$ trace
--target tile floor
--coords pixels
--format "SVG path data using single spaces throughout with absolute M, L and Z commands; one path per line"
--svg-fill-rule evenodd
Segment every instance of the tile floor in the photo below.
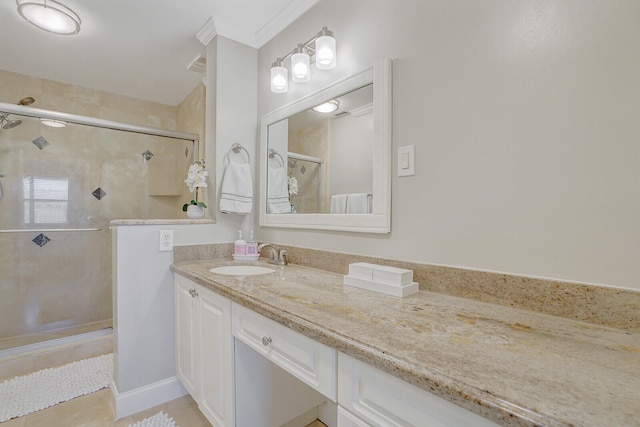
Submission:
M 111 406 L 111 390 L 107 388 L 94 393 L 74 399 L 28 415 L 10 420 L 0 425 L 4 427 L 127 427 L 131 424 L 154 415 L 162 410 L 175 420 L 177 425 L 181 427 L 211 427 L 211 425 L 199 411 L 195 402 L 190 396 L 185 396 L 125 418 L 115 421 Z
M 211 427 L 211 425 L 201 413 L 193 399 L 188 395 L 122 419 L 115 422 L 111 406 L 111 390 L 107 388 L 94 393 L 62 403 L 41 411 L 0 423 L 0 427 L 127 427 L 131 424 L 154 415 L 162 410 L 175 420 L 176 424 L 181 427 Z M 322 423 L 317 421 L 306 427 L 327 427 Z

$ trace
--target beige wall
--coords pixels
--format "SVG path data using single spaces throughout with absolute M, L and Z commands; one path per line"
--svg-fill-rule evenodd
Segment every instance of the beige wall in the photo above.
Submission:
M 365 68 L 383 58 L 394 58 L 394 163 L 397 146 L 416 144 L 416 176 L 398 178 L 393 164 L 392 233 L 384 236 L 348 233 L 261 228 L 258 236 L 261 240 L 359 254 L 636 289 L 640 289 L 640 189 L 640 130 L 637 118 L 640 107 L 640 56 L 636 55 L 640 31 L 636 18 L 640 15 L 640 3 L 633 1 L 530 0 L 448 1 L 401 0 L 323 0 L 259 51 L 258 114 L 262 115 L 330 83 Z M 272 94 L 269 89 L 269 66 L 274 60 L 327 25 L 336 34 L 339 66 L 331 72 L 321 72 L 313 68 L 312 81 L 305 85 L 292 83 L 286 95 Z

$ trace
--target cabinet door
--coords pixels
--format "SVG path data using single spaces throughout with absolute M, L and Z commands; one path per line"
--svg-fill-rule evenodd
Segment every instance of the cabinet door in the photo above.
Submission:
M 339 352 L 338 367 L 338 395 L 339 405 L 347 409 L 365 422 L 369 425 L 377 427 L 421 426 L 438 427 L 499 427 L 495 423 L 441 398 L 364 363 L 343 354 Z
M 196 284 L 180 276 L 176 276 L 175 281 L 175 349 L 176 371 L 177 377 L 192 397 L 196 400 L 198 399 L 198 389 L 196 381 L 199 375 L 198 370 L 197 327 L 197 321 L 198 301 L 196 297 Z
M 208 420 L 215 426 L 234 426 L 233 383 L 233 353 L 231 329 L 231 301 L 203 287 L 198 288 L 200 303 L 200 370 L 201 378 L 199 407 Z

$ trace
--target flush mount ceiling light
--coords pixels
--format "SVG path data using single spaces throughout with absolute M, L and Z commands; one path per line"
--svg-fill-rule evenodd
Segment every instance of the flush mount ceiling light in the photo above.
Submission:
M 282 65 L 286 59 L 291 58 L 291 78 L 293 82 L 298 82 L 302 83 L 310 81 L 311 70 L 310 65 L 311 61 L 311 57 L 315 57 L 316 68 L 323 70 L 328 70 L 336 67 L 336 42 L 332 32 L 327 29 L 328 28 L 324 26 L 322 30 L 309 40 L 304 43 L 298 44 L 298 46 L 282 57 L 277 59 L 272 65 L 271 72 L 271 91 L 275 93 L 286 93 L 288 90 L 288 69 Z
M 16 0 L 18 13 L 29 23 L 41 29 L 55 34 L 68 35 L 77 34 L 80 30 L 81 19 L 73 10 L 58 2 L 53 0 Z
M 339 107 L 339 102 L 337 99 L 333 99 L 321 104 L 316 106 L 312 108 L 312 110 L 317 112 L 324 113 L 328 113 L 336 111 Z
M 58 120 L 42 118 L 40 118 L 40 122 L 44 125 L 51 127 L 58 128 L 66 127 L 67 126 L 67 122 Z

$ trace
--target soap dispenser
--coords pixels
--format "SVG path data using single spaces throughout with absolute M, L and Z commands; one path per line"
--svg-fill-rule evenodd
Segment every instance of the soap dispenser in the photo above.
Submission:
M 254 234 L 253 230 L 251 230 L 250 237 L 249 241 L 247 241 L 246 248 L 246 254 L 249 256 L 255 256 L 259 255 L 257 250 L 258 244 L 254 239 Z
M 246 255 L 247 253 L 247 244 L 245 240 L 243 240 L 242 234 L 242 230 L 238 230 L 238 238 L 235 242 L 234 247 L 234 255 Z

